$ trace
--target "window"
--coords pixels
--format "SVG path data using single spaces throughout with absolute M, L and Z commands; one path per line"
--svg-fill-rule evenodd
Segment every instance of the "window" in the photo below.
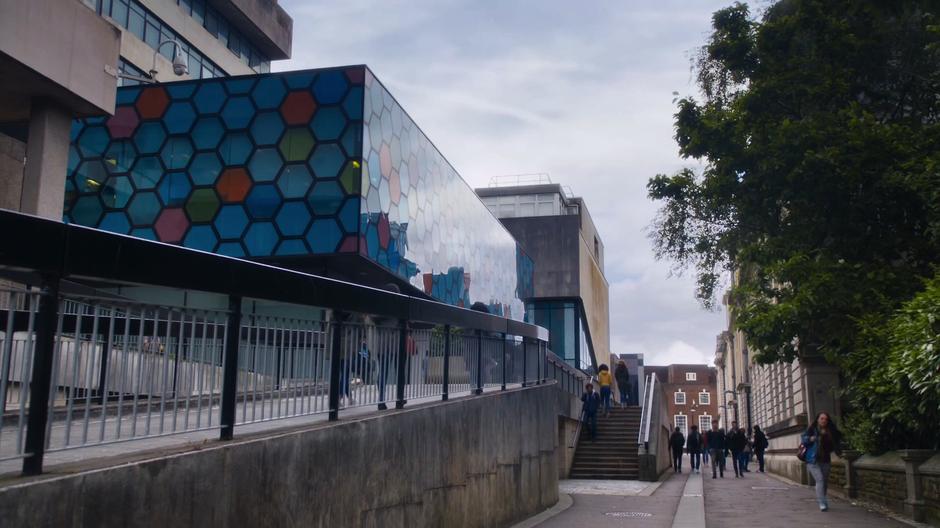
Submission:
M 699 429 L 703 432 L 711 429 L 712 425 L 712 417 L 709 415 L 699 415 Z
M 686 375 L 686 381 L 696 381 L 697 379 L 697 374 L 693 372 L 687 372 Z
M 678 427 L 684 435 L 687 434 L 687 416 L 683 415 L 675 415 L 674 418 L 675 427 Z
M 704 405 L 710 405 L 710 394 L 704 391 L 699 394 L 699 404 Z
M 680 391 L 675 393 L 674 398 L 674 403 L 678 405 L 682 405 L 686 404 L 686 394 Z

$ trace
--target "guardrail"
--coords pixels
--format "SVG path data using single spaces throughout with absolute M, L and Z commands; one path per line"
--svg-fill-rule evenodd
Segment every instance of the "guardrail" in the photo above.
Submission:
M 557 381 L 560 388 L 577 395 L 584 375 L 547 350 L 548 331 L 536 326 L 428 300 L 265 265 L 0 210 L 0 228 L 6 235 L 0 254 L 0 276 L 11 282 L 0 293 L 0 410 L 0 459 L 23 458 L 23 474 L 39 474 L 45 452 L 216 428 L 222 439 L 231 439 L 238 425 L 322 413 L 336 421 L 342 409 L 365 406 L 402 408 L 409 400 L 450 395 Z M 157 302 L 172 295 L 199 299 L 188 303 Z
M 643 398 L 641 402 L 641 418 L 638 436 L 638 443 L 648 449 L 650 435 L 653 400 L 653 396 L 657 377 L 654 375 L 646 375 L 645 386 Z

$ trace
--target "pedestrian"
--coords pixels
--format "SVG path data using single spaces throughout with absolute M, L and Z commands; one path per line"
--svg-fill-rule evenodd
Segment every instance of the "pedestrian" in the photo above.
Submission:
M 742 478 L 744 475 L 742 456 L 747 439 L 740 428 L 738 426 L 736 421 L 733 421 L 727 437 L 728 448 L 731 452 L 733 468 L 735 473 L 735 478 Z
M 675 473 L 682 473 L 681 466 L 683 452 L 683 448 L 685 444 L 685 438 L 679 427 L 676 427 L 670 438 L 669 442 L 672 449 L 673 467 Z
M 689 434 L 686 440 L 686 447 L 690 457 L 691 472 L 700 474 L 700 460 L 702 448 L 702 435 L 699 433 L 697 425 L 691 425 Z
M 702 461 L 705 466 L 709 466 L 709 453 L 710 449 L 708 443 L 708 431 L 704 431 L 701 433 L 702 441 Z
M 808 470 L 815 482 L 816 498 L 821 511 L 828 511 L 828 501 L 827 497 L 828 479 L 831 467 L 831 453 L 841 454 L 841 434 L 828 412 L 823 411 L 817 414 L 815 421 L 808 427 L 801 437 L 802 445 L 806 447 L 805 458 Z
M 588 427 L 592 443 L 596 439 L 597 419 L 597 412 L 601 404 L 601 400 L 599 394 L 594 391 L 593 384 L 587 383 L 585 387 L 585 391 L 580 398 L 583 403 L 582 410 L 583 423 Z
M 765 471 L 765 466 L 764 453 L 769 445 L 767 438 L 759 426 L 755 425 L 753 428 L 754 432 L 753 436 L 754 440 L 754 450 L 759 466 L 759 472 L 764 473 Z
M 725 457 L 727 450 L 726 434 L 724 430 L 719 428 L 717 420 L 712 422 L 712 429 L 705 434 L 705 442 L 708 446 L 712 459 L 712 467 L 713 479 L 720 475 L 723 479 L 723 472 L 725 468 Z
M 605 363 L 599 366 L 598 378 L 598 382 L 600 386 L 600 396 L 603 402 L 605 413 L 605 417 L 609 416 L 611 405 L 612 388 L 613 378 L 608 367 Z
M 750 472 L 748 468 L 752 454 L 752 440 L 748 434 L 746 428 L 741 428 L 741 432 L 745 439 L 745 443 L 744 448 L 742 454 L 742 459 L 741 464 L 743 472 Z
M 617 383 L 620 396 L 620 401 L 621 407 L 628 406 L 630 403 L 629 390 L 630 392 L 630 377 L 629 372 L 624 360 L 619 360 L 614 372 L 614 376 Z

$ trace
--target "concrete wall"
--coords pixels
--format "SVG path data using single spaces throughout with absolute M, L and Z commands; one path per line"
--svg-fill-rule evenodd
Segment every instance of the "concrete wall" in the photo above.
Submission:
M 609 293 L 607 281 L 593 253 L 593 236 L 587 241 L 580 232 L 577 240 L 580 240 L 579 257 L 579 268 L 580 272 L 579 287 L 579 294 L 583 301 L 586 315 L 595 352 L 597 358 L 606 358 L 610 355 Z
M 0 208 L 14 210 L 19 210 L 24 176 L 24 163 L 26 152 L 26 144 L 18 140 L 0 133 Z
M 516 240 L 520 241 L 526 252 L 535 263 L 534 286 L 534 295 L 541 298 L 560 297 L 578 297 L 580 293 L 580 274 L 579 270 L 580 254 L 579 217 L 574 215 L 567 216 L 508 218 L 499 219 Z
M 551 384 L 490 394 L 290 432 L 264 438 L 212 444 L 199 450 L 111 467 L 6 484 L 0 491 L 0 517 L 6 526 L 375 526 L 507 526 L 553 505 L 558 500 L 558 414 L 568 414 L 577 408 L 573 398 Z

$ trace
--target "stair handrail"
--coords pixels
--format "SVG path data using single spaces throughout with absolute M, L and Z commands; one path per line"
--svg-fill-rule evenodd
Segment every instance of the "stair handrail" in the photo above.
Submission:
M 578 438 L 580 437 L 582 426 L 584 422 L 584 417 L 585 411 L 583 403 L 582 408 L 579 414 L 578 425 L 575 432 L 568 446 L 570 450 L 576 447 Z M 596 377 L 592 376 L 587 380 L 592 383 L 596 382 Z
M 651 374 L 646 377 L 643 402 L 641 406 L 641 418 L 638 439 L 638 444 L 642 444 L 648 448 L 648 444 L 650 435 L 652 409 L 653 405 L 653 398 L 656 376 Z

